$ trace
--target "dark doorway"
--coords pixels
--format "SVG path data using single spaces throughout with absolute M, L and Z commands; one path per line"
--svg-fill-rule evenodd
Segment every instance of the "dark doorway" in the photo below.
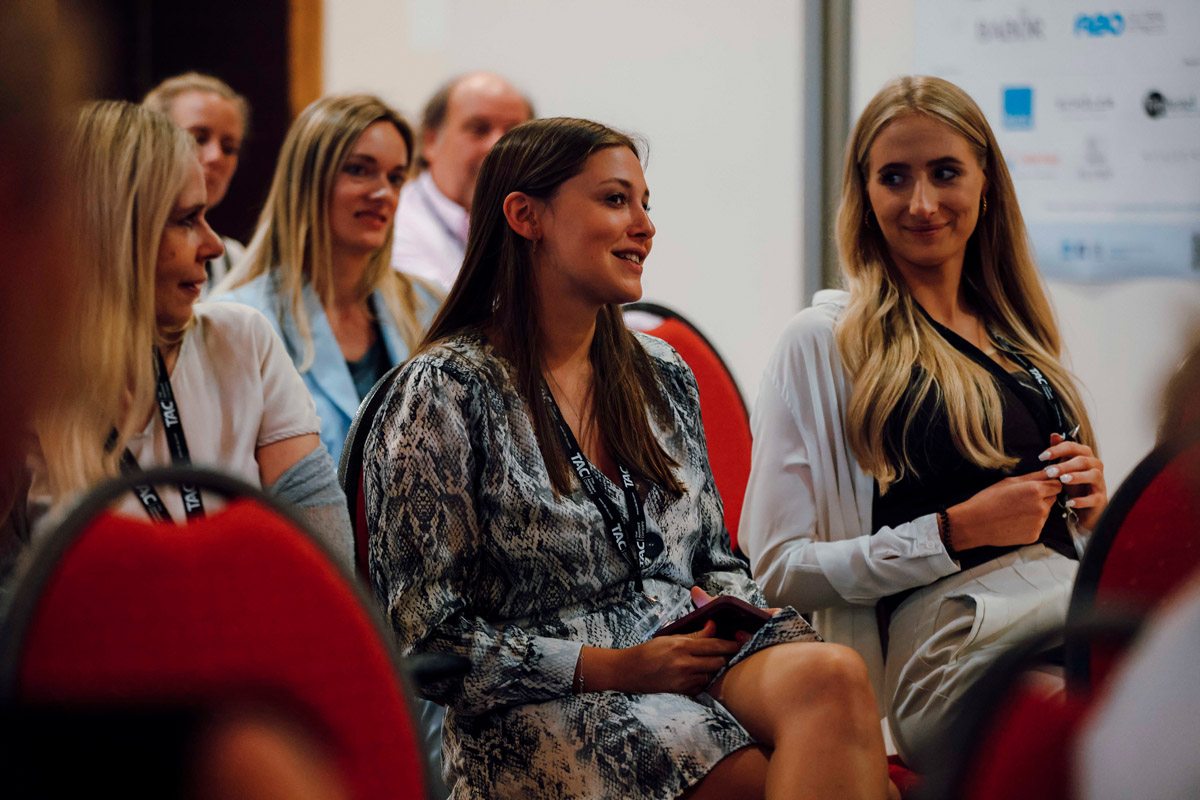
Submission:
M 97 96 L 139 102 L 145 93 L 163 79 L 192 69 L 219 77 L 248 99 L 251 107 L 250 127 L 238 168 L 223 202 L 208 215 L 217 232 L 247 242 L 267 193 L 275 160 L 290 121 L 288 56 L 289 0 L 209 0 L 201 5 L 153 0 L 100 0 L 94 9 L 101 31 L 101 51 L 107 59 L 107 74 L 98 76 Z

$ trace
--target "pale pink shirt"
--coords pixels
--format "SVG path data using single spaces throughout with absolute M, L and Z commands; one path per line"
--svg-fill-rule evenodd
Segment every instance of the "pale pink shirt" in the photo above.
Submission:
M 397 270 L 429 280 L 448 291 L 457 277 L 463 261 L 469 220 L 467 211 L 444 195 L 436 186 L 430 174 L 427 170 L 416 179 L 408 182 L 401 191 L 395 225 L 392 258 L 392 264 Z
M 319 434 L 320 426 L 314 403 L 283 344 L 262 312 L 237 303 L 197 303 L 194 307 L 195 323 L 186 333 L 169 379 L 184 428 L 192 465 L 216 469 L 256 487 L 262 486 L 255 452 L 263 446 L 306 434 Z M 142 469 L 172 464 L 172 457 L 160 416 L 156 408 L 143 430 L 132 437 L 127 446 Z M 30 518 L 41 518 L 52 502 L 40 453 L 31 458 L 34 479 L 29 494 Z M 183 502 L 177 487 L 158 487 L 161 498 L 175 522 L 185 521 Z M 146 512 L 136 497 L 130 495 L 118 506 L 123 513 L 146 520 Z M 206 511 L 211 512 L 223 504 L 218 497 L 203 494 Z

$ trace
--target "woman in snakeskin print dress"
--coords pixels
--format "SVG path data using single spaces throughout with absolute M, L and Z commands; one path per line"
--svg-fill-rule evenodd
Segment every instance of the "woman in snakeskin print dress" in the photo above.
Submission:
M 758 633 L 732 641 L 716 638 L 711 624 L 696 635 L 649 638 L 663 622 L 687 609 L 691 593 L 731 594 L 763 607 L 762 594 L 731 550 L 707 457 L 694 376 L 667 344 L 624 328 L 618 305 L 639 298 L 641 270 L 654 236 L 637 146 L 626 136 L 584 120 L 552 119 L 527 123 L 506 134 L 485 158 L 477 189 L 464 268 L 425 342 L 395 382 L 367 442 L 365 480 L 372 580 L 404 652 L 457 652 L 472 661 L 469 675 L 425 688 L 430 698 L 447 705 L 443 767 L 453 797 L 572 798 L 778 797 L 884 798 L 889 788 L 875 704 L 861 659 L 848 649 L 824 643 L 792 608 L 781 609 Z

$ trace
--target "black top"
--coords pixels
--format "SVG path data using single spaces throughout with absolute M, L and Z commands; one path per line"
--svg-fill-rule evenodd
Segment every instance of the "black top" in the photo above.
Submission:
M 393 366 L 384 342 L 382 332 L 375 322 L 375 340 L 365 353 L 358 361 L 346 361 L 360 400 L 364 398 L 374 385 Z
M 1021 460 L 1010 470 L 980 468 L 966 459 L 953 445 L 945 412 L 932 390 L 918 409 L 906 437 L 902 432 L 910 401 L 902 400 L 890 417 L 885 433 L 889 450 L 908 453 L 915 468 L 880 497 L 877 483 L 873 508 L 873 528 L 892 527 L 961 502 L 1005 477 L 1027 474 L 1047 466 L 1036 457 L 1050 446 L 1050 435 L 1056 431 L 1054 411 L 1024 370 L 1011 374 L 969 342 L 926 315 L 936 330 L 955 348 L 990 371 L 1000 390 L 1003 407 L 1002 439 L 1005 452 Z M 1069 558 L 1078 558 L 1063 512 L 1056 506 L 1047 518 L 1038 541 Z M 957 557 L 964 570 L 1020 548 L 985 546 L 961 551 Z M 910 388 L 920 375 L 915 366 Z M 893 597 L 894 604 L 908 594 Z

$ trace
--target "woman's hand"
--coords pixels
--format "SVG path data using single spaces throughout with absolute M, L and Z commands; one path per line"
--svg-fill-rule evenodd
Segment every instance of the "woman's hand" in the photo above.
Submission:
M 1067 497 L 1067 506 L 1077 512 L 1079 525 L 1092 530 L 1107 504 L 1107 491 L 1104 476 L 1104 464 L 1087 445 L 1065 440 L 1058 433 L 1051 436 L 1051 447 L 1039 456 L 1039 460 L 1055 462 L 1044 469 L 1046 477 L 1057 480 L 1064 486 Z
M 701 630 L 690 634 L 657 637 L 639 645 L 623 649 L 583 647 L 578 668 L 584 691 L 619 691 L 633 693 L 674 693 L 692 695 L 700 693 L 740 648 L 739 642 L 715 638 L 716 624 L 710 620 Z
M 710 619 L 701 630 L 690 634 L 658 637 L 639 645 L 619 651 L 622 656 L 620 667 L 624 678 L 622 690 L 641 693 L 674 693 L 692 695 L 702 692 L 717 673 L 726 666 L 729 660 L 742 647 L 738 642 L 716 638 L 716 623 Z
M 963 502 L 947 509 L 950 524 L 951 542 L 955 550 L 965 550 L 986 545 L 997 546 L 1026 545 L 1037 541 L 1047 518 L 1063 485 L 1058 479 L 1048 477 L 1043 470 L 1028 474 L 1007 478 L 990 486 Z

